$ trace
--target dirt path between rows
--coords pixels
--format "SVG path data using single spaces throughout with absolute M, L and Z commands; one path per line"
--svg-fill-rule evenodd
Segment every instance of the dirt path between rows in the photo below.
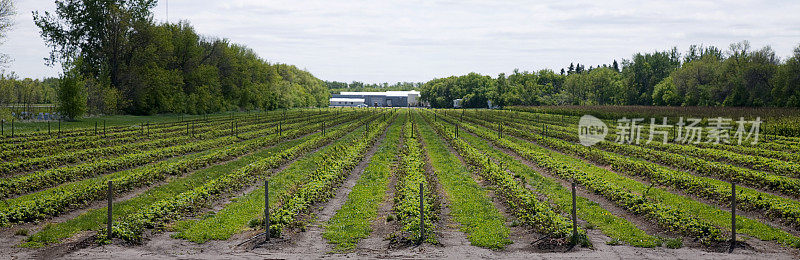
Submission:
M 326 202 L 312 206 L 312 210 L 310 214 L 306 214 L 309 222 L 305 231 L 293 230 L 284 235 L 285 239 L 278 243 L 266 244 L 252 250 L 253 253 L 265 255 L 280 254 L 303 254 L 310 257 L 317 258 L 323 258 L 328 253 L 332 251 L 333 246 L 326 241 L 322 236 L 326 224 L 346 202 L 349 194 L 357 183 L 379 147 L 385 139 L 386 133 L 385 130 L 375 143 L 370 147 L 356 167 L 350 170 L 347 178 L 336 191 L 335 196 Z
M 404 136 L 400 134 L 396 147 L 397 151 L 392 166 L 396 168 L 390 168 L 389 175 L 389 179 L 384 197 L 385 198 L 380 205 L 375 219 L 371 225 L 372 231 L 368 237 L 361 240 L 356 247 L 356 251 L 360 256 L 365 257 L 377 255 L 387 255 L 390 247 L 390 236 L 398 231 L 399 227 L 396 221 L 391 221 L 387 220 L 388 215 L 393 213 L 393 208 L 397 182 L 397 174 L 399 165 L 400 155 L 403 146 Z M 402 128 L 402 125 L 398 127 Z M 395 122 L 401 124 L 400 122 Z

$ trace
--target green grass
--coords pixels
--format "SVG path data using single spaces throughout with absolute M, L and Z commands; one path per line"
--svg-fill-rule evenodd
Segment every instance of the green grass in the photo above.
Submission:
M 209 240 L 226 240 L 235 234 L 247 229 L 251 220 L 263 214 L 264 206 L 264 186 L 233 200 L 217 213 L 202 219 L 179 221 L 174 228 L 179 232 L 173 237 L 184 239 L 198 243 L 203 243 Z M 301 184 L 306 182 L 311 178 L 310 173 L 315 171 L 317 163 L 337 144 L 348 143 L 363 136 L 364 127 L 361 127 L 342 138 L 316 152 L 308 154 L 293 163 L 281 172 L 275 173 L 269 178 L 270 209 L 274 210 L 278 204 L 277 198 L 289 191 L 295 189 Z
M 114 203 L 113 214 L 116 219 L 122 218 L 150 204 L 165 198 L 172 197 L 224 174 L 245 166 L 256 161 L 261 158 L 292 147 L 302 142 L 306 138 L 300 138 L 277 145 L 240 158 L 231 162 L 199 170 L 185 177 L 176 178 L 168 183 L 151 189 L 131 199 L 122 202 Z M 107 208 L 103 208 L 91 210 L 77 217 L 61 223 L 47 225 L 43 230 L 29 237 L 23 247 L 39 247 L 68 238 L 79 232 L 89 230 L 95 230 L 105 225 Z M 177 160 L 182 158 L 174 158 Z
M 467 234 L 468 239 L 472 245 L 482 247 L 500 249 L 511 243 L 509 236 L 509 230 L 505 223 L 505 218 L 493 204 L 488 196 L 487 191 L 474 180 L 470 171 L 447 147 L 443 140 L 434 132 L 430 125 L 421 120 L 417 120 L 421 135 L 426 144 L 426 149 L 439 182 L 444 190 L 450 203 L 451 213 L 463 232 Z
M 398 145 L 401 127 L 407 113 L 400 113 L 398 118 L 389 128 L 385 139 L 365 169 L 357 183 L 348 195 L 346 202 L 326 224 L 323 236 L 330 243 L 335 245 L 334 250 L 340 252 L 353 250 L 361 239 L 366 238 L 372 232 L 371 223 L 377 216 L 377 212 L 380 205 L 385 199 L 385 194 L 394 162 L 398 152 Z
M 541 175 L 533 169 L 507 154 L 493 147 L 485 140 L 469 134 L 459 136 L 478 149 L 485 152 L 495 160 L 504 164 L 508 169 L 516 174 L 523 176 L 527 183 L 539 193 L 543 194 L 556 204 L 562 212 L 569 212 L 572 206 L 571 191 L 564 187 L 556 181 Z M 646 233 L 627 220 L 614 215 L 596 203 L 588 199 L 579 196 L 576 201 L 577 205 L 577 216 L 591 225 L 599 229 L 605 234 L 613 239 L 617 239 L 637 247 L 655 247 L 660 245 L 661 241 L 657 238 Z

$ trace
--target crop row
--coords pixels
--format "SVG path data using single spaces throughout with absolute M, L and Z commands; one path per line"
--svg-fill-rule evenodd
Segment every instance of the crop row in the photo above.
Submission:
M 618 155 L 595 148 L 580 145 L 515 129 L 510 127 L 507 131 L 513 135 L 534 141 L 538 144 L 566 153 L 581 157 L 599 164 L 608 165 L 616 171 L 634 176 L 645 177 L 655 184 L 665 185 L 718 203 L 722 205 L 727 205 L 731 198 L 730 184 L 714 179 L 696 176 L 685 172 L 675 170 L 659 165 Z M 800 228 L 800 202 L 770 194 L 760 192 L 746 188 L 740 188 L 737 192 L 737 208 L 747 211 L 763 212 L 767 217 L 780 220 L 796 228 Z M 485 121 L 470 118 L 481 124 L 486 124 Z
M 263 219 L 265 188 L 262 186 L 224 203 L 224 207 L 212 214 L 205 214 L 203 218 L 182 220 L 175 224 L 177 233 L 172 237 L 184 239 L 198 243 L 202 243 L 209 240 L 226 240 L 249 226 L 253 228 L 261 228 L 264 224 Z M 282 203 L 281 199 L 289 198 L 286 194 L 291 194 L 310 181 L 319 163 L 329 157 L 336 156 L 337 152 L 336 148 L 351 143 L 355 143 L 358 138 L 363 138 L 365 127 L 360 127 L 340 138 L 318 149 L 301 154 L 295 159 L 268 175 L 270 200 L 270 207 L 272 211 L 278 209 Z M 310 137 L 303 137 L 298 143 L 305 142 Z M 259 158 L 265 158 L 268 154 Z
M 178 175 L 230 159 L 260 148 L 278 143 L 282 140 L 301 136 L 319 130 L 319 124 L 296 126 L 298 127 L 287 129 L 282 136 L 269 135 L 242 142 L 188 159 L 165 161 L 143 167 L 120 172 L 107 176 L 63 185 L 56 188 L 24 196 L 7 201 L 7 205 L 0 207 L 0 226 L 16 222 L 26 222 L 43 219 L 49 216 L 54 216 L 102 198 L 106 195 L 108 186 L 105 181 L 113 181 L 115 193 L 124 192 L 165 179 L 170 176 Z M 334 120 L 333 124 L 351 121 L 355 119 L 354 115 Z
M 135 136 L 145 130 L 155 133 L 160 132 L 180 130 L 182 125 L 184 128 L 186 124 L 172 123 L 150 123 L 142 122 L 138 124 L 110 127 L 106 127 L 104 136 L 102 126 L 98 126 L 98 132 L 96 135 L 93 128 L 83 128 L 70 132 L 70 130 L 62 130 L 60 134 L 55 130 L 51 130 L 52 134 L 43 133 L 30 137 L 22 137 L 8 138 L 0 141 L 0 148 L 5 149 L 32 149 L 45 147 L 63 143 L 70 143 L 78 141 L 95 140 L 102 138 L 108 139 L 112 139 Z M 186 122 L 205 123 L 213 121 L 226 121 L 231 119 L 226 116 L 224 117 L 216 117 L 212 120 L 203 120 L 197 119 Z
M 159 160 L 189 153 L 202 151 L 225 145 L 232 144 L 241 140 L 247 140 L 270 134 L 277 134 L 274 129 L 254 126 L 255 131 L 240 134 L 239 137 L 231 136 L 225 136 L 225 131 L 216 130 L 206 134 L 210 136 L 223 136 L 218 138 L 157 149 L 130 154 L 120 157 L 99 160 L 93 162 L 35 172 L 28 174 L 0 180 L 0 193 L 4 198 L 17 194 L 21 194 L 53 186 L 58 184 L 81 179 L 92 176 L 147 164 Z M 322 118 L 314 121 L 323 121 L 328 119 Z M 295 124 L 305 124 L 303 121 Z
M 0 140 L 0 146 L 10 144 L 25 142 L 36 142 L 51 139 L 57 135 L 64 138 L 95 136 L 95 126 L 63 129 L 58 133 L 58 122 L 50 122 L 50 131 L 42 130 L 17 134 L 14 138 L 7 137 Z M 188 122 L 201 123 L 199 122 L 220 121 L 231 120 L 235 118 L 257 118 L 266 116 L 269 117 L 284 113 L 284 111 L 263 111 L 252 113 L 239 113 L 235 116 L 231 113 L 222 113 L 200 117 L 196 116 L 184 119 L 176 117 L 174 120 L 156 123 L 142 122 L 136 124 L 137 126 L 143 124 L 147 125 L 149 129 L 156 130 L 163 128 L 171 128 L 177 126 L 183 126 Z M 114 125 L 105 127 L 107 133 L 112 134 L 122 134 L 126 132 L 137 131 L 138 129 L 129 127 L 131 125 Z M 95 120 L 98 124 L 98 132 L 102 132 L 103 126 L 101 120 Z M 290 110 L 290 112 L 303 112 L 303 110 Z M 93 119 L 86 119 L 91 121 Z
M 200 140 L 214 138 L 233 134 L 231 124 L 226 124 L 212 123 L 214 124 L 199 128 L 192 129 L 199 133 L 194 136 L 189 135 L 182 132 L 174 132 L 162 133 L 150 139 L 149 141 L 117 145 L 106 147 L 92 148 L 71 152 L 61 153 L 57 155 L 34 158 L 20 158 L 11 162 L 0 163 L 0 175 L 4 175 L 35 170 L 46 169 L 71 163 L 77 163 L 91 159 L 96 160 L 101 158 L 106 159 L 122 155 L 139 153 L 150 150 L 163 148 L 179 144 L 184 144 L 191 140 L 199 139 Z M 277 124 L 268 122 L 257 122 L 243 121 L 243 126 L 235 128 L 235 131 L 240 133 L 267 128 Z M 316 120 L 317 116 L 313 117 L 301 119 L 297 118 L 283 123 L 293 123 L 305 120 Z
M 617 186 L 604 179 L 604 176 L 591 175 L 577 170 L 569 164 L 556 160 L 544 153 L 526 147 L 503 138 L 499 138 L 493 133 L 484 129 L 480 129 L 468 123 L 455 123 L 458 125 L 483 138 L 491 140 L 498 146 L 512 150 L 524 158 L 530 160 L 540 167 L 548 170 L 564 179 L 573 181 L 591 191 L 606 198 L 632 213 L 644 216 L 654 221 L 661 227 L 666 230 L 683 234 L 696 238 L 705 244 L 714 244 L 725 240 L 720 229 L 704 220 L 697 217 L 684 210 L 666 205 L 659 202 L 649 200 L 642 195 L 633 193 L 622 187 Z
M 174 125 L 167 127 L 158 127 L 148 126 L 146 130 L 140 127 L 130 127 L 101 135 L 90 135 L 60 138 L 53 138 L 36 141 L 27 140 L 21 143 L 5 145 L 0 154 L 0 160 L 6 161 L 10 159 L 27 158 L 36 158 L 56 155 L 74 150 L 90 148 L 95 148 L 133 143 L 143 140 L 149 140 L 162 139 L 182 135 L 189 135 L 188 131 L 192 128 L 190 132 L 200 134 L 211 129 L 221 129 L 230 128 L 230 122 L 235 121 L 244 126 L 261 122 L 272 122 L 283 119 L 281 115 L 236 118 L 224 117 L 213 120 L 195 120 L 178 125 Z M 290 112 L 285 119 L 294 119 L 298 112 Z
M 386 137 L 373 156 L 361 175 L 356 184 L 348 195 L 346 201 L 331 219 L 325 224 L 325 230 L 322 235 L 330 243 L 335 245 L 334 251 L 344 251 L 354 249 L 359 241 L 369 236 L 372 231 L 371 225 L 378 215 L 378 209 L 387 196 L 386 191 L 389 184 L 390 177 L 396 169 L 401 126 L 401 122 L 405 122 L 406 113 L 399 113 L 387 130 Z
M 446 141 L 437 134 L 430 124 L 422 122 L 417 128 L 421 138 L 432 176 L 436 177 L 437 186 L 442 190 L 442 201 L 446 203 L 449 210 L 448 214 L 452 220 L 460 226 L 460 230 L 465 233 L 471 245 L 481 247 L 495 249 L 501 249 L 512 243 L 510 239 L 510 230 L 506 222 L 506 218 L 494 203 L 494 199 L 490 193 L 491 187 L 485 187 L 476 181 L 476 176 L 468 166 L 460 160 L 457 153 L 453 152 Z M 420 118 L 419 113 L 414 113 L 415 117 Z
M 475 169 L 483 179 L 488 180 L 496 189 L 497 194 L 501 196 L 508 207 L 520 221 L 532 227 L 537 231 L 553 239 L 565 238 L 571 236 L 572 223 L 558 213 L 547 203 L 545 198 L 539 198 L 521 182 L 508 172 L 495 163 L 491 162 L 490 158 L 456 135 L 454 129 L 446 127 L 438 122 L 429 122 L 440 135 L 444 137 L 469 165 Z M 580 229 L 579 236 L 573 240 L 563 240 L 563 242 L 576 241 L 587 241 L 585 231 Z
M 559 111 L 549 111 L 540 109 L 533 107 L 514 107 L 513 110 L 530 112 L 539 114 L 543 113 L 554 116 L 579 117 L 583 115 L 590 114 L 598 117 L 608 122 L 614 122 L 614 120 L 625 117 L 630 118 L 670 117 L 675 118 L 681 117 L 688 118 L 700 118 L 702 123 L 707 123 L 709 118 L 720 117 L 729 117 L 735 120 L 744 115 L 748 119 L 753 119 L 760 115 L 751 113 L 738 113 L 734 112 L 726 116 L 720 113 L 712 114 L 706 114 L 689 112 L 685 114 L 674 111 L 671 113 L 662 113 L 651 111 L 647 112 L 639 111 L 635 112 L 629 111 L 625 113 L 617 113 L 611 114 L 593 109 L 589 110 L 583 109 L 575 109 L 569 108 Z M 791 136 L 776 134 L 778 122 L 772 120 L 779 121 L 782 119 L 766 115 L 761 117 L 762 122 L 760 128 L 761 136 L 776 142 L 783 142 L 795 144 L 800 144 L 800 137 L 796 137 L 792 132 Z M 788 125 L 790 120 L 783 120 L 782 124 Z
M 333 148 L 334 152 L 318 164 L 315 171 L 311 174 L 312 178 L 308 183 L 304 184 L 295 192 L 285 194 L 279 201 L 281 201 L 280 207 L 275 211 L 273 217 L 270 218 L 270 229 L 276 236 L 280 234 L 284 228 L 295 222 L 298 215 L 299 214 L 308 210 L 312 204 L 324 201 L 333 196 L 335 189 L 340 183 L 346 179 L 351 170 L 361 161 L 366 152 L 381 135 L 386 129 L 392 118 L 388 121 L 380 121 L 370 126 L 365 134 L 364 138 L 359 138 L 353 143 L 342 144 Z
M 230 173 L 209 181 L 203 185 L 174 197 L 159 201 L 115 223 L 112 228 L 112 233 L 116 237 L 131 241 L 139 241 L 143 231 L 169 221 L 173 221 L 184 217 L 203 207 L 210 201 L 216 200 L 221 195 L 239 190 L 266 176 L 270 170 L 303 154 L 333 141 L 362 125 L 362 121 L 357 121 L 325 134 L 317 133 L 314 137 L 303 143 L 263 159 Z M 107 239 L 101 235 L 100 240 Z M 371 118 L 378 117 L 374 114 Z
M 419 140 L 419 136 L 414 127 L 414 118 L 409 115 L 402 129 L 402 148 L 400 158 L 400 167 L 398 173 L 393 211 L 396 215 L 401 227 L 403 239 L 420 242 L 419 238 L 424 234 L 425 241 L 431 243 L 438 243 L 434 234 L 434 224 L 438 219 L 432 183 L 428 178 L 425 168 L 425 160 L 423 154 L 423 149 Z M 420 223 L 420 207 L 422 207 L 422 223 Z M 422 204 L 419 200 L 422 195 Z
M 572 195 L 568 184 L 564 187 L 556 177 L 545 176 L 538 170 L 526 164 L 522 161 L 492 145 L 489 141 L 472 134 L 462 134 L 458 136 L 477 149 L 485 153 L 494 161 L 502 165 L 501 167 L 511 172 L 524 183 L 528 184 L 530 189 L 540 196 L 546 197 L 563 212 L 569 212 L 572 208 Z M 584 221 L 587 227 L 595 227 L 613 240 L 617 240 L 636 247 L 655 247 L 661 245 L 662 240 L 647 233 L 625 218 L 615 215 L 601 205 L 581 195 L 576 195 L 576 217 Z M 601 168 L 593 168 L 588 164 L 577 159 L 552 152 L 549 156 L 569 164 L 580 171 L 606 171 Z M 648 196 L 653 197 L 654 192 L 650 192 Z M 630 189 L 632 185 L 622 185 Z M 510 138 L 504 135 L 504 139 Z
M 716 148 L 704 148 L 687 145 L 683 145 L 670 142 L 665 144 L 659 139 L 664 136 L 655 136 L 653 142 L 648 143 L 642 139 L 638 145 L 656 150 L 685 155 L 689 155 L 704 159 L 734 164 L 750 168 L 756 170 L 767 171 L 786 176 L 793 177 L 800 177 L 800 165 L 790 159 L 798 159 L 796 158 L 791 158 L 787 161 L 754 155 L 736 153 Z M 559 130 L 570 133 L 574 140 L 577 137 L 574 130 L 577 129 L 577 125 L 569 125 L 565 127 L 560 126 L 548 125 L 548 130 L 552 129 Z M 515 121 L 530 127 L 530 121 L 515 120 L 504 117 L 506 121 Z M 614 133 L 610 133 L 606 138 L 610 140 L 615 140 L 619 137 Z M 785 157 L 797 157 L 797 155 L 792 153 L 780 152 Z M 646 136 L 647 127 L 642 130 L 642 137 Z
M 754 144 L 749 143 L 753 140 L 743 141 L 741 145 L 735 144 L 726 144 L 722 142 L 718 144 L 702 142 L 699 143 L 679 144 L 683 146 L 713 149 L 747 155 L 758 156 L 797 163 L 800 162 L 800 154 L 794 153 L 800 148 L 800 144 L 796 142 L 792 144 L 786 143 L 779 143 L 773 139 L 765 139 L 762 135 L 758 143 Z M 577 129 L 578 117 L 553 115 L 549 114 L 536 114 L 521 112 L 497 111 L 496 114 L 503 114 L 513 118 L 517 117 L 531 121 L 538 123 L 536 124 L 547 123 Z M 613 130 L 616 126 L 618 122 L 611 120 L 605 120 L 606 124 Z M 644 132 L 650 129 L 649 121 L 639 123 Z M 674 140 L 676 134 L 674 130 L 668 130 L 669 136 Z M 661 124 L 662 122 L 657 117 L 656 124 Z M 734 123 L 732 131 L 736 131 L 736 126 Z M 640 138 L 650 138 L 643 134 Z M 733 132 L 731 132 L 729 137 L 733 137 Z M 736 140 L 732 138 L 731 141 Z
M 690 171 L 725 180 L 733 177 L 738 181 L 752 187 L 762 188 L 771 191 L 794 196 L 800 195 L 800 180 L 783 176 L 779 176 L 745 168 L 738 167 L 714 161 L 708 161 L 689 155 L 682 154 L 678 151 L 666 152 L 659 150 L 643 148 L 657 146 L 671 146 L 663 143 L 640 144 L 643 146 L 621 144 L 614 142 L 600 142 L 594 146 L 603 150 L 624 155 L 631 156 L 685 170 Z M 575 143 L 579 141 L 575 134 L 561 127 L 552 127 L 543 132 L 540 128 L 530 126 L 523 123 L 517 123 L 510 120 L 503 123 L 518 129 Z

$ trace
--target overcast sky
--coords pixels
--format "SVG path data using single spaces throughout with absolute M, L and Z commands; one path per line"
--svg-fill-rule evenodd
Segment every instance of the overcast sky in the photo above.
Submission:
M 272 62 L 294 64 L 325 80 L 377 82 L 426 81 L 433 78 L 477 72 L 494 76 L 514 69 L 531 70 L 550 68 L 557 71 L 573 62 L 589 65 L 609 63 L 614 59 L 629 58 L 633 53 L 667 49 L 676 46 L 683 52 L 692 44 L 714 45 L 725 49 L 733 42 L 749 40 L 756 49 L 770 44 L 782 60 L 788 57 L 800 42 L 800 1 L 720 1 L 663 1 L 648 3 L 641 1 L 586 1 L 570 0 L 548 1 L 340 1 L 329 0 L 317 1 L 292 0 L 280 1 L 245 0 L 170 0 L 168 21 L 187 20 L 203 35 L 226 38 L 254 49 L 260 56 Z M 15 0 L 18 11 L 15 27 L 0 48 L 0 53 L 10 54 L 14 61 L 5 69 L 23 77 L 39 78 L 58 75 L 60 68 L 45 67 L 43 60 L 49 52 L 31 18 L 31 10 L 54 10 L 54 0 Z M 162 0 L 153 11 L 156 21 L 167 21 L 167 0 Z

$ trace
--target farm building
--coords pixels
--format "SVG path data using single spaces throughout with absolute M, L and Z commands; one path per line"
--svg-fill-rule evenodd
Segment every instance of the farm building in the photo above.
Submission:
M 365 99 L 361 98 L 330 98 L 330 106 L 335 107 L 355 107 L 365 105 Z
M 333 94 L 330 100 L 330 106 L 358 106 L 350 104 L 346 105 L 341 105 L 341 102 L 346 99 L 350 102 L 350 100 L 360 99 L 365 105 L 372 107 L 397 107 L 416 106 L 420 105 L 419 99 L 420 95 L 420 91 L 387 91 L 385 92 L 342 92 L 339 94 Z

